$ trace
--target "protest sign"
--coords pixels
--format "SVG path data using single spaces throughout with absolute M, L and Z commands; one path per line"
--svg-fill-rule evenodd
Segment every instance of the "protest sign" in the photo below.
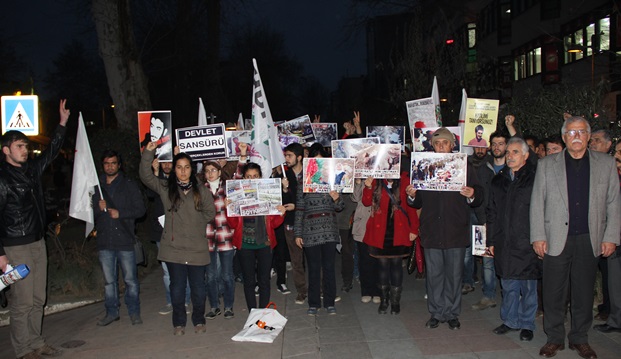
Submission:
M 463 153 L 446 153 L 424 152 L 413 152 L 411 162 L 411 183 L 415 189 L 420 190 L 451 191 L 459 191 L 466 185 L 467 173 L 467 155 Z
M 436 106 L 432 97 L 430 97 L 405 102 L 406 106 L 410 131 L 417 127 L 417 122 L 423 123 L 421 127 L 437 127 L 438 123 L 436 115 Z
M 264 179 L 226 180 L 226 197 L 233 202 L 227 206 L 227 216 L 232 217 L 266 215 L 278 215 L 281 213 L 275 208 L 282 204 L 281 178 L 268 178 Z
M 404 126 L 366 126 L 366 137 L 369 138 L 375 137 L 379 138 L 380 144 L 399 144 L 403 147 L 405 143 L 405 130 Z
M 303 193 L 310 193 L 312 192 L 325 193 L 332 191 L 332 190 L 343 193 L 353 193 L 354 185 L 354 174 L 355 160 L 350 158 L 304 158 L 303 163 Z
M 277 126 L 279 136 L 279 140 L 283 149 L 290 143 L 297 143 L 304 144 L 307 142 L 314 142 L 316 139 L 313 130 L 311 121 L 308 115 L 306 115 L 287 121 L 278 125 Z
M 162 162 L 171 162 L 173 156 L 171 136 L 172 128 L 171 111 L 138 111 L 138 128 L 140 148 L 142 153 L 145 146 L 150 142 L 156 142 L 157 146 L 155 152 L 155 158 Z
M 464 145 L 475 147 L 489 147 L 489 135 L 496 130 L 499 107 L 499 100 L 468 98 L 466 104 L 466 112 L 464 134 Z
M 180 151 L 189 155 L 193 161 L 199 161 L 211 159 L 219 159 L 226 158 L 226 153 L 225 132 L 223 124 L 213 124 L 215 125 L 198 126 L 176 129 L 177 141 Z
M 417 128 L 414 130 L 414 134 L 412 138 L 414 152 L 433 152 L 434 150 L 432 146 L 431 140 L 434 132 L 441 127 L 434 127 L 430 128 Z M 454 127 L 446 127 L 455 137 L 455 145 L 452 152 L 460 152 L 461 128 L 456 126 Z
M 331 147 L 331 141 L 338 139 L 338 127 L 336 123 L 313 123 L 311 124 L 315 137 L 315 143 L 320 143 L 324 147 Z
M 477 256 L 492 257 L 488 250 L 488 247 L 486 241 L 486 227 L 483 225 L 471 225 L 472 235 L 471 234 L 472 241 L 472 255 Z
M 248 144 L 247 151 L 248 157 L 250 153 L 256 151 L 252 145 L 251 136 L 251 130 L 246 131 L 225 131 L 225 135 L 227 150 L 227 159 L 232 161 L 235 160 L 239 160 L 241 152 L 239 147 L 239 143 L 244 143 Z
M 377 178 L 400 179 L 401 147 L 399 144 L 375 144 L 361 150 L 355 154 L 355 169 L 354 178 L 363 178 L 372 177 Z
M 361 150 L 369 147 L 375 144 L 379 144 L 380 142 L 379 138 L 375 137 L 373 138 L 359 138 L 353 139 L 335 140 L 331 141 L 332 149 L 332 158 L 354 158 L 357 152 Z

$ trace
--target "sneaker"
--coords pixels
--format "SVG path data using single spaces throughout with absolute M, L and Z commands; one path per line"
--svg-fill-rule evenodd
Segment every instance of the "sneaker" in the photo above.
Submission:
M 292 267 L 291 262 L 286 262 L 286 271 L 292 271 L 293 268 Z
M 205 324 L 196 324 L 194 328 L 196 334 L 202 333 L 206 333 L 206 329 Z
M 285 284 L 279 284 L 281 285 L 277 285 L 277 289 L 281 294 L 286 295 L 291 293 L 291 292 L 287 287 Z
M 453 319 L 448 320 L 449 329 L 453 330 L 457 330 L 460 329 L 460 323 L 458 319 L 457 318 L 453 318 Z
M 255 287 L 255 296 L 259 296 L 259 287 L 257 284 Z
M 234 313 L 232 308 L 225 308 L 224 314 L 224 318 L 227 319 L 233 319 L 234 317 Z
M 381 297 L 377 296 L 373 296 L 372 299 L 372 300 L 374 304 L 378 304 L 381 303 Z
M 47 344 L 43 344 L 45 345 L 40 348 L 39 348 L 34 351 L 37 355 L 41 355 L 51 357 L 57 357 L 62 355 L 62 350 L 53 347 Z
M 306 295 L 299 292 L 295 300 L 295 304 L 304 304 L 306 299 Z
M 218 308 L 211 308 L 211 309 L 206 315 L 205 313 L 205 318 L 211 320 L 217 318 L 215 317 L 221 314 L 221 310 Z
M 270 278 L 272 278 L 276 276 L 277 274 L 273 268 L 272 268 L 270 272 Z
M 176 336 L 181 336 L 185 334 L 185 327 L 181 326 L 178 326 L 174 328 L 174 333 L 172 333 Z
M 361 302 L 364 303 L 370 303 L 372 299 L 372 297 L 370 296 L 362 296 L 361 298 Z
M 106 326 L 110 324 L 115 321 L 117 321 L 121 318 L 119 316 L 113 317 L 114 316 L 105 315 L 107 316 L 97 322 L 97 325 L 100 326 Z
M 308 311 L 307 309 L 307 314 L 310 316 L 316 316 L 318 312 L 318 309 L 315 307 L 309 307 Z
M 462 295 L 466 295 L 471 292 L 475 290 L 475 288 L 469 284 L 464 284 L 462 288 Z
M 337 313 L 336 308 L 334 306 L 330 306 L 326 308 L 327 310 L 327 314 L 330 315 L 336 315 Z
M 143 322 L 140 316 L 141 315 L 135 314 L 130 316 L 131 324 L 134 325 L 138 325 L 143 324 Z
M 474 310 L 483 310 L 488 308 L 492 308 L 496 307 L 497 303 L 493 299 L 485 297 L 483 297 L 480 301 L 472 305 L 471 308 Z
M 341 301 L 341 297 L 340 296 L 336 296 L 334 300 L 336 302 L 337 302 Z
M 190 304 L 185 304 L 186 314 L 191 314 L 192 312 L 192 308 L 191 310 Z
M 158 313 L 162 315 L 166 315 L 171 313 L 173 310 L 172 306 L 171 304 L 167 304 L 161 308 Z

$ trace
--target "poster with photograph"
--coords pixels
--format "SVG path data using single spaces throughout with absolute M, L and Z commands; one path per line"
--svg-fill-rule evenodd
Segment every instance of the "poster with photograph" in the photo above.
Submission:
M 492 257 L 488 250 L 488 247 L 486 241 L 486 227 L 483 225 L 471 225 L 472 230 L 471 234 L 472 242 L 472 255 L 477 256 Z
M 315 137 L 310 119 L 308 115 L 305 115 L 300 117 L 287 121 L 278 125 L 277 126 L 279 137 L 279 141 L 284 149 L 288 144 L 295 143 L 305 144 L 307 142 L 315 142 Z
M 413 152 L 433 152 L 434 150 L 431 143 L 431 139 L 435 131 L 441 127 L 435 127 L 431 128 L 414 128 L 414 134 L 412 138 L 413 146 Z M 457 126 L 453 127 L 445 127 L 456 137 L 455 146 L 452 152 L 456 153 L 460 152 L 461 134 L 461 128 Z
M 181 128 L 176 130 L 177 142 L 180 151 L 189 155 L 193 161 L 199 161 L 226 158 L 225 128 L 224 124 L 212 124 L 214 125 L 197 126 L 193 127 Z
M 474 147 L 489 147 L 489 135 L 496 130 L 499 107 L 499 100 L 468 98 L 466 105 L 466 114 L 464 131 L 463 136 L 463 145 Z
M 331 141 L 338 139 L 338 128 L 337 123 L 311 123 L 312 127 L 315 137 L 315 143 L 320 143 L 324 147 L 331 147 Z
M 173 153 L 171 133 L 172 133 L 172 126 L 171 111 L 138 111 L 138 125 L 139 141 L 141 152 L 149 142 L 157 142 L 157 146 L 155 152 L 155 158 L 162 162 L 172 162 Z
M 379 138 L 380 144 L 399 144 L 403 147 L 405 143 L 405 130 L 404 126 L 366 126 L 366 137 L 369 138 L 375 137 Z
M 410 131 L 417 127 L 417 122 L 421 124 L 418 127 L 438 127 L 438 122 L 436 112 L 436 107 L 431 96 L 429 97 L 406 102 L 406 107 Z
M 364 149 L 369 147 L 375 144 L 380 144 L 380 139 L 376 137 L 374 138 L 359 138 L 351 139 L 335 140 L 331 142 L 332 150 L 332 158 L 354 158 L 357 152 Z
M 250 129 L 245 131 L 225 131 L 225 135 L 227 150 L 227 160 L 233 161 L 238 160 L 241 153 L 239 146 L 240 143 L 244 143 L 248 144 L 247 153 L 248 156 L 255 151 L 251 143 L 251 133 Z
M 376 144 L 358 151 L 355 155 L 355 169 L 354 178 L 366 178 L 370 176 L 375 178 L 400 179 L 401 149 L 401 145 L 397 144 Z
M 303 163 L 303 193 L 310 193 L 314 192 L 319 193 L 327 193 L 333 190 L 342 193 L 353 193 L 354 185 L 354 174 L 355 160 L 351 158 L 304 158 Z
M 411 162 L 411 184 L 418 190 L 453 191 L 460 191 L 462 187 L 466 185 L 467 173 L 467 155 L 463 153 L 455 153 L 413 152 Z
M 226 197 L 233 202 L 227 206 L 227 215 L 230 217 L 265 215 L 278 215 L 281 213 L 275 208 L 282 204 L 281 178 L 271 178 L 267 179 L 226 180 Z

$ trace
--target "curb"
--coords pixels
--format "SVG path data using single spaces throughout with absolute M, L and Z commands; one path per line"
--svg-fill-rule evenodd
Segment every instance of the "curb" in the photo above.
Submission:
M 53 314 L 81 307 L 102 301 L 93 299 L 91 300 L 87 300 L 75 302 L 59 303 L 54 304 L 46 305 L 44 309 L 44 316 Z M 0 310 L 0 327 L 8 326 L 10 323 L 10 314 L 8 309 Z

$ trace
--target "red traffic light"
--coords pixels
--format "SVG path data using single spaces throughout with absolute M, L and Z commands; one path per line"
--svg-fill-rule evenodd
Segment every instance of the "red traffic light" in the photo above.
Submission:
M 454 42 L 454 40 L 452 39 L 447 39 L 446 42 L 446 44 L 453 44 Z

